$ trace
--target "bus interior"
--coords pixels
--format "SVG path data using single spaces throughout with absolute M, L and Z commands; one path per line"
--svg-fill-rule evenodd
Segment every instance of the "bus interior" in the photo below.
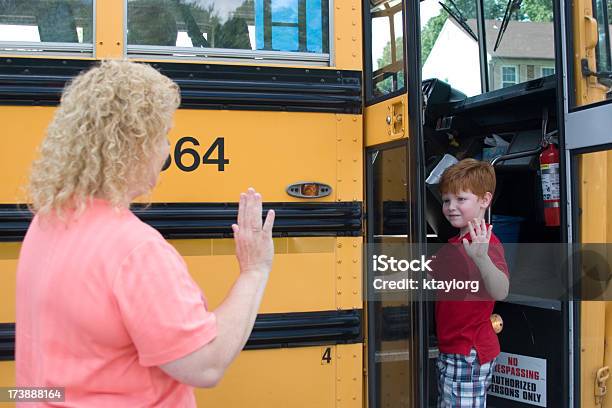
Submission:
M 503 329 L 498 335 L 502 352 L 533 357 L 546 360 L 547 389 L 544 396 L 523 396 L 523 401 L 532 398 L 535 405 L 564 406 L 567 402 L 568 358 L 557 358 L 567 355 L 568 340 L 566 303 L 562 302 L 563 288 L 567 281 L 562 267 L 553 267 L 561 257 L 555 253 L 555 245 L 565 241 L 563 227 L 565 219 L 555 226 L 545 222 L 539 157 L 547 143 L 564 146 L 560 133 L 559 97 L 562 93 L 555 70 L 559 44 L 554 35 L 553 2 L 547 3 L 550 14 L 547 18 L 518 21 L 519 10 L 511 20 L 511 2 L 496 15 L 483 0 L 474 10 L 482 13 L 470 16 L 470 10 L 461 10 L 463 2 L 453 10 L 445 10 L 449 17 L 438 39 L 423 64 L 423 142 L 426 182 L 425 210 L 427 225 L 427 243 L 433 246 L 447 242 L 456 232 L 442 215 L 442 202 L 435 175 L 440 173 L 441 163 L 469 158 L 489 161 L 493 164 L 496 176 L 496 188 L 487 218 L 493 226 L 493 231 L 504 245 L 506 259 L 510 272 L 510 294 L 504 301 L 497 302 L 494 310 L 503 320 Z M 466 33 L 478 43 L 477 49 L 464 57 L 480 63 L 476 78 L 481 80 L 471 88 L 466 79 L 454 78 L 436 63 L 445 29 L 459 36 Z M 429 405 L 434 407 L 437 393 L 435 359 L 437 355 L 434 306 L 428 307 L 429 359 Z M 489 390 L 488 404 L 494 407 L 516 406 L 516 402 L 501 396 L 503 389 L 494 389 L 495 383 Z M 538 35 L 530 39 L 531 47 L 525 46 L 520 34 L 531 30 Z M 501 355 L 498 364 L 505 364 Z M 446 47 L 459 41 L 454 39 Z
M 559 226 L 546 226 L 543 217 L 543 203 L 538 160 L 544 138 L 557 138 L 556 79 L 553 75 L 474 97 L 469 98 L 440 80 L 430 79 L 423 82 L 425 101 L 424 126 L 425 158 L 429 175 L 446 154 L 450 154 L 458 160 L 469 158 L 481 159 L 488 146 L 484 141 L 494 134 L 498 143 L 503 144 L 498 138 L 508 143 L 504 155 L 509 155 L 509 160 L 498 160 L 494 166 L 497 182 L 491 209 L 491 219 L 494 232 L 504 244 L 511 275 L 511 293 L 505 301 L 496 303 L 494 312 L 503 317 L 504 329 L 499 335 L 501 349 L 505 352 L 544 358 L 548 361 L 549 384 L 562 383 L 564 371 L 562 360 L 549 357 L 563 354 L 563 314 L 560 300 L 538 298 L 538 288 L 542 288 L 542 282 L 529 282 L 546 278 L 554 280 L 560 276 L 545 276 L 551 269 L 544 267 L 544 272 L 532 273 L 539 263 L 546 264 L 549 254 L 524 251 L 520 243 L 537 243 L 546 253 L 549 247 L 541 244 L 563 242 Z M 441 198 L 436 184 L 426 183 L 427 242 L 434 244 L 447 242 L 456 232 L 443 217 Z M 433 307 L 429 307 L 429 325 L 431 357 L 435 356 L 435 327 Z M 548 392 L 550 406 L 560 406 L 563 400 L 558 393 Z M 430 403 L 435 404 L 435 376 L 430 376 Z M 516 293 L 517 282 L 526 283 L 519 288 L 531 287 L 535 293 Z M 493 406 L 507 406 L 507 400 L 491 398 Z M 430 372 L 435 374 L 435 367 L 431 358 Z M 552 366 L 556 360 L 558 367 Z

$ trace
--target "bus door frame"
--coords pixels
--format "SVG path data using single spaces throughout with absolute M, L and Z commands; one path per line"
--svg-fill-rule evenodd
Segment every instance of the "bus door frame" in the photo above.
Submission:
M 423 106 L 421 56 L 420 0 L 404 0 L 404 21 L 405 45 L 404 57 L 408 98 L 409 129 L 409 152 L 414 160 L 409 160 L 408 183 L 412 188 L 414 223 L 412 227 L 413 233 L 416 238 L 420 253 L 425 254 L 427 250 L 426 245 L 426 226 L 425 207 L 426 185 L 423 125 Z M 429 325 L 427 309 L 422 292 L 419 292 L 417 311 L 417 319 L 422 323 L 418 325 L 418 372 L 421 376 L 417 381 L 417 390 L 418 400 L 416 406 L 427 408 L 430 385 L 429 380 Z
M 371 24 L 369 13 L 370 0 L 363 0 L 364 29 L 364 140 L 367 140 L 366 107 L 388 104 L 389 99 L 407 94 L 408 129 L 406 129 L 408 137 L 397 139 L 395 134 L 390 139 L 376 143 L 374 148 L 365 147 L 365 179 L 367 183 L 373 179 L 373 171 L 367 159 L 371 151 L 380 145 L 382 149 L 405 146 L 407 150 L 406 154 L 407 192 L 410 206 L 407 235 L 413 238 L 412 245 L 424 245 L 426 236 L 424 208 L 425 179 L 424 172 L 424 146 L 422 136 L 422 103 L 420 57 L 419 0 L 402 0 L 403 12 L 403 46 L 405 81 L 406 87 L 404 92 L 396 92 L 385 98 L 375 97 L 368 101 L 371 90 L 370 77 L 372 72 L 371 49 Z M 416 352 L 412 359 L 410 375 L 416 376 L 412 382 L 414 392 L 410 407 L 419 408 L 427 408 L 427 373 L 428 355 L 427 316 L 420 291 L 414 304 L 415 311 L 412 315 L 411 327 L 416 331 L 410 337 L 417 342 L 410 350 Z M 376 383 L 382 380 L 378 378 L 374 367 L 370 367 L 372 350 L 375 345 L 373 322 L 373 317 L 367 317 L 367 353 L 364 357 L 368 364 L 366 390 L 368 407 L 375 408 L 379 397 L 375 394 Z M 367 225 L 372 221 L 373 189 L 371 184 L 365 184 Z M 366 232 L 366 247 L 371 234 L 369 228 Z M 372 312 L 368 302 L 366 316 Z M 367 276 L 363 282 L 369 282 Z M 367 268 L 368 262 L 364 262 Z M 367 269 L 363 273 L 369 273 Z
M 564 142 L 564 148 L 561 152 L 566 164 L 565 169 L 561 168 L 562 174 L 562 182 L 566 192 L 564 201 L 562 194 L 562 203 L 566 203 L 566 209 L 560 213 L 567 215 L 564 225 L 568 244 L 582 242 L 579 220 L 580 214 L 580 193 L 579 188 L 582 181 L 580 171 L 580 156 L 585 153 L 600 152 L 612 149 L 612 140 L 608 131 L 612 128 L 612 100 L 583 106 L 572 107 L 573 96 L 569 92 L 576 92 L 577 82 L 585 79 L 575 77 L 574 56 L 584 50 L 574 50 L 574 35 L 584 35 L 576 30 L 584 30 L 585 23 L 573 21 L 572 1 L 567 0 L 559 0 L 561 58 L 557 58 L 557 67 L 559 86 L 562 92 L 558 106 L 558 110 L 563 117 L 559 126 L 560 136 Z M 609 353 L 605 348 L 606 332 L 611 329 L 605 325 L 611 316 L 606 316 L 610 302 L 584 302 L 569 300 L 568 305 L 568 367 L 569 407 L 589 408 L 603 406 L 596 402 L 593 393 L 593 383 L 580 384 L 589 377 L 590 373 L 582 370 L 591 370 L 591 365 L 595 364 L 595 368 L 611 363 Z M 589 309 L 589 324 L 594 330 L 589 329 L 587 334 L 581 326 L 581 314 Z M 578 278 L 579 271 L 574 262 L 569 275 L 570 282 Z M 590 337 L 588 344 L 582 344 L 583 336 Z M 595 352 L 597 356 L 589 356 Z M 608 401 L 604 406 L 610 406 Z

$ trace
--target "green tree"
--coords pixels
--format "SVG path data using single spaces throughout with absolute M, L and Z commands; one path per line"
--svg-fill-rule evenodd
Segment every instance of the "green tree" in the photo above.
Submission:
M 395 43 L 396 47 L 396 56 L 395 61 L 399 63 L 396 67 L 391 67 L 391 71 L 397 72 L 397 85 L 394 89 L 393 82 L 393 77 L 392 75 L 378 82 L 375 86 L 377 91 L 383 94 L 391 92 L 404 86 L 403 63 L 401 63 L 403 59 L 403 37 L 396 37 Z M 374 70 L 389 66 L 392 62 L 391 53 L 391 44 L 389 40 L 383 49 L 382 55 L 377 61 L 377 66 Z
M 545 22 L 553 22 L 553 9 L 550 0 L 524 0 L 519 11 L 517 16 L 513 16 L 517 20 L 522 21 Z
M 383 50 L 382 56 L 377 60 L 378 68 L 381 68 L 388 65 L 392 63 L 391 54 L 391 44 L 389 40 L 385 46 Z M 396 56 L 395 61 L 399 61 L 403 59 L 403 39 L 401 36 L 396 38 L 395 42 L 396 46 Z
M 421 59 L 422 65 L 426 61 L 432 49 L 443 26 L 447 19 L 447 15 L 445 12 L 441 12 L 441 13 L 434 17 L 429 20 L 424 27 L 421 32 Z

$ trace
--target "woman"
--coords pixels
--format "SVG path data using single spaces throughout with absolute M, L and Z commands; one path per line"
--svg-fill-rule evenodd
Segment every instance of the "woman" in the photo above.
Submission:
M 252 189 L 240 195 L 237 225 L 232 225 L 241 273 L 223 303 L 213 312 L 208 311 L 201 291 L 191 278 L 180 255 L 157 231 L 142 222 L 129 211 L 129 202 L 154 188 L 169 149 L 167 135 L 180 99 L 177 85 L 147 65 L 121 61 L 106 61 L 79 76 L 66 88 L 33 167 L 29 187 L 34 218 L 23 242 L 17 272 L 16 374 L 18 386 L 43 386 L 66 387 L 65 406 L 92 407 L 193 407 L 195 403 L 192 387 L 212 387 L 219 381 L 228 366 L 241 350 L 249 337 L 266 284 L 273 258 L 272 230 L 275 212 L 269 211 L 263 226 L 261 196 Z

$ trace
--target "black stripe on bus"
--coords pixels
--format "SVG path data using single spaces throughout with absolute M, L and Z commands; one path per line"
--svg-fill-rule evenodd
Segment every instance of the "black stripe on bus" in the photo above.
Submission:
M 181 89 L 182 108 L 197 109 L 229 109 L 342 113 L 355 114 L 361 113 L 361 71 L 305 68 L 293 68 L 204 64 L 170 63 L 152 63 L 158 70 L 178 83 Z M 33 105 L 54 106 L 59 104 L 61 93 L 65 85 L 80 72 L 92 65 L 95 61 L 2 57 L 0 63 L 0 105 Z
M 362 310 L 351 310 L 349 311 L 332 311 L 297 313 L 271 314 L 262 314 L 258 315 L 252 332 L 244 349 L 267 349 L 322 345 L 352 344 L 363 342 L 362 329 Z M 0 361 L 14 360 L 15 344 L 15 323 L 1 323 L 0 328 Z
M 231 224 L 236 222 L 237 214 L 237 203 L 168 203 L 166 204 L 153 204 L 149 207 L 133 206 L 132 211 L 143 221 L 155 228 L 167 239 L 205 238 L 232 238 Z M 362 227 L 362 210 L 360 202 L 342 202 L 338 203 L 264 203 L 264 214 L 269 209 L 274 209 L 276 214 L 274 229 L 274 236 L 281 237 L 320 236 L 360 236 Z M 27 209 L 13 205 L 0 205 L 0 241 L 22 241 L 33 216 Z
M 319 345 L 351 344 L 362 342 L 362 315 L 361 310 L 352 310 L 348 311 L 333 311 L 279 314 L 262 314 L 257 317 L 253 331 L 244 349 L 262 349 Z
M 15 323 L 0 323 L 0 361 L 7 361 L 15 359 L 14 355 L 15 351 Z

